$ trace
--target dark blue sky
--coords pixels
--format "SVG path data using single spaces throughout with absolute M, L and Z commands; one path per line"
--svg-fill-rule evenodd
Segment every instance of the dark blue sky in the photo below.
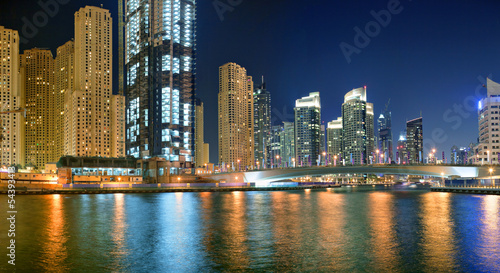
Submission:
M 405 121 L 423 114 L 425 145 L 445 152 L 448 158 L 451 145 L 466 145 L 477 140 L 476 89 L 484 95 L 479 77 L 491 76 L 495 80 L 500 81 L 499 65 L 500 57 L 500 1 L 490 0 L 421 1 L 400 0 L 401 12 L 393 15 L 389 24 L 380 31 L 360 53 L 351 55 L 351 63 L 347 62 L 339 46 L 343 42 L 354 45 L 355 27 L 365 29 L 366 24 L 375 20 L 370 11 L 387 10 L 389 1 L 353 1 L 244 0 L 231 11 L 225 12 L 221 21 L 212 0 L 200 1 L 198 2 L 197 61 L 197 94 L 205 102 L 205 139 L 210 143 L 211 161 L 217 162 L 217 113 L 218 67 L 227 62 L 235 62 L 245 67 L 256 83 L 260 83 L 261 74 L 265 76 L 268 90 L 272 93 L 272 106 L 275 124 L 287 119 L 293 121 L 293 106 L 296 99 L 314 91 L 320 91 L 322 103 L 322 117 L 325 123 L 339 116 L 344 94 L 354 88 L 367 85 L 368 100 L 374 104 L 377 118 L 389 98 L 393 119 L 394 139 L 404 129 Z M 74 0 L 60 7 L 59 12 L 22 48 L 41 47 L 55 49 L 73 36 L 73 14 L 80 7 L 86 5 L 100 5 L 101 1 L 86 1 Z M 17 1 L 13 3 L 0 3 L 0 25 L 19 29 L 23 26 L 22 17 L 32 18 L 41 8 L 32 1 Z M 117 16 L 117 1 L 105 1 L 104 8 L 110 9 L 115 20 Z M 462 117 L 453 110 L 463 105 Z M 116 65 L 113 73 L 119 74 Z M 115 60 L 119 56 L 115 50 Z M 228 0 L 219 0 L 221 4 Z

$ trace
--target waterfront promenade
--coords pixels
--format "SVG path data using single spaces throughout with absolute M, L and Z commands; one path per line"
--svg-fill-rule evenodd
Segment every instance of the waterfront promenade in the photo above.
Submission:
M 438 186 L 436 187 L 431 187 L 431 191 L 440 192 L 464 193 L 473 194 L 491 194 L 500 195 L 500 186 L 452 186 L 454 187 L 446 186 Z

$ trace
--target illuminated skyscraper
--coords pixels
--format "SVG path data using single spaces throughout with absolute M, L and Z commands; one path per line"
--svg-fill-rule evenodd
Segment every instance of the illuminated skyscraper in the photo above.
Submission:
M 204 143 L 204 104 L 198 99 L 196 99 L 195 112 L 195 129 L 196 127 L 195 134 L 195 167 L 203 167 L 209 162 L 209 158 L 208 143 Z
M 336 119 L 338 120 L 334 120 L 328 123 L 327 134 L 327 152 L 332 158 L 333 159 L 336 155 L 339 160 L 342 153 L 342 117 L 340 117 Z
M 475 161 L 475 164 L 500 164 L 500 143 L 499 121 L 500 113 L 500 84 L 495 82 L 488 78 L 487 81 L 487 96 L 479 101 L 478 106 L 479 143 L 477 146 L 477 153 Z
M 387 110 L 379 116 L 378 120 L 378 148 L 380 153 L 384 154 L 384 161 L 390 164 L 389 160 L 396 160 L 393 156 L 393 147 L 392 124 L 392 117 L 391 112 Z
M 74 86 L 71 90 L 69 84 L 65 90 L 65 130 L 69 139 L 65 140 L 65 151 L 66 155 L 83 156 L 114 157 L 123 157 L 123 135 L 124 131 L 122 126 L 124 110 L 123 97 L 116 95 L 112 95 L 112 19 L 108 10 L 98 7 L 86 6 L 75 13 L 74 65 Z M 68 48 L 67 52 L 71 50 L 70 45 L 66 44 Z M 61 76 L 71 77 L 70 74 Z
M 320 145 L 321 138 L 320 134 L 321 128 L 321 109 L 320 96 L 319 92 L 312 92 L 306 97 L 296 100 L 294 111 L 295 111 L 295 157 L 297 166 L 316 166 L 319 159 L 321 144 Z
M 260 86 L 255 88 L 253 96 L 254 96 L 254 143 L 255 153 L 254 151 L 255 160 L 262 164 L 264 161 L 269 167 L 270 161 L 269 155 L 270 151 L 271 125 L 271 94 L 267 91 L 266 86 L 263 78 Z
M 235 168 L 239 165 L 243 167 L 253 168 L 254 164 L 254 122 L 253 124 L 254 113 L 253 84 L 252 77 L 247 75 L 246 69 L 235 63 L 227 63 L 219 68 L 218 118 L 219 126 L 219 163 L 229 165 Z
M 74 63 L 75 59 L 74 50 L 74 41 L 69 41 L 57 48 L 57 55 L 55 59 L 55 69 L 54 73 L 55 79 L 54 96 L 55 94 L 55 121 L 54 134 L 55 148 L 54 152 L 57 159 L 64 155 L 69 155 L 72 147 L 74 147 L 76 136 L 68 129 L 71 128 L 68 123 L 72 117 L 71 112 L 66 112 L 65 105 L 65 99 L 66 95 L 74 91 Z
M 20 77 L 19 72 L 20 59 L 19 52 L 19 36 L 16 30 L 7 29 L 0 25 L 0 111 L 4 112 L 7 111 L 18 110 L 25 107 L 24 86 L 20 86 L 19 81 Z M 3 166 L 8 166 L 20 164 L 24 166 L 25 162 L 24 132 L 25 124 L 24 114 L 20 113 L 0 114 L 0 164 Z
M 295 161 L 295 131 L 294 122 L 285 122 L 284 120 L 283 125 L 283 137 L 281 137 L 282 145 L 282 154 L 283 166 L 285 166 L 292 167 Z
M 50 50 L 34 48 L 35 49 L 25 50 L 21 56 L 21 73 L 23 76 L 21 80 L 25 94 L 26 110 L 25 152 L 26 164 L 33 165 L 40 169 L 44 169 L 46 163 L 52 162 L 56 161 L 54 154 L 54 115 L 55 111 L 54 106 L 55 102 L 54 91 L 54 60 Z
M 423 149 L 423 130 L 422 117 L 421 117 L 408 121 L 407 120 L 406 129 L 406 138 L 407 144 L 408 162 L 411 164 L 423 163 L 423 156 L 424 158 Z
M 400 164 L 408 164 L 408 158 L 407 145 L 406 132 L 402 131 L 400 134 L 397 145 L 397 163 Z
M 195 83 L 195 34 L 196 0 L 150 0 L 146 1 L 132 0 L 119 0 L 120 9 L 124 13 L 120 16 L 119 21 L 124 20 L 124 27 L 120 42 L 123 46 L 121 60 L 125 63 L 124 75 L 120 75 L 124 86 L 120 86 L 120 90 L 125 90 L 127 114 L 126 123 L 127 154 L 136 157 L 162 157 L 171 162 L 173 167 L 191 167 L 194 160 L 194 105 Z
M 343 127 L 342 142 L 343 157 L 347 166 L 353 164 L 353 165 L 373 163 L 375 159 L 373 155 L 374 149 L 374 119 L 373 104 L 367 102 L 366 87 L 354 89 L 346 94 L 342 106 L 342 129 Z

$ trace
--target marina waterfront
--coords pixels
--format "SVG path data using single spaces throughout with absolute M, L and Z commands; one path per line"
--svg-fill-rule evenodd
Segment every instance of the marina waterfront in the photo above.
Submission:
M 86 272 L 176 272 L 257 271 L 387 272 L 500 272 L 500 196 L 490 195 L 457 194 L 399 187 L 381 187 L 370 188 L 303 189 L 294 191 L 208 192 L 65 195 L 61 194 L 16 196 L 16 269 L 21 272 L 71 271 Z M 13 269 L 7 262 L 7 239 L 8 223 L 4 220 L 0 223 L 3 259 L 0 270 L 4 272 Z M 1 194 L 0 202 L 7 204 L 7 196 Z

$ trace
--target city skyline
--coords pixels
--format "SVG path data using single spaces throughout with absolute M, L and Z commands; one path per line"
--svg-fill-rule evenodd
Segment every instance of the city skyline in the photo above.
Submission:
M 214 99 L 217 89 L 217 67 L 227 61 L 234 61 L 247 68 L 250 74 L 259 77 L 264 74 L 269 90 L 276 95 L 272 107 L 274 125 L 284 121 L 292 121 L 294 100 L 314 91 L 322 92 L 322 100 L 334 106 L 342 102 L 341 93 L 356 86 L 368 85 L 375 112 L 379 114 L 388 98 L 392 98 L 393 131 L 397 132 L 404 129 L 406 121 L 422 113 L 426 121 L 426 132 L 424 144 L 435 146 L 438 150 L 448 152 L 453 145 L 464 146 L 477 139 L 477 112 L 469 106 L 479 102 L 475 91 L 483 96 L 486 92 L 482 86 L 489 75 L 495 80 L 494 59 L 499 57 L 490 40 L 500 24 L 489 16 L 499 4 L 492 1 L 482 1 L 478 3 L 459 1 L 450 7 L 441 3 L 400 2 L 403 9 L 400 14 L 393 15 L 391 20 L 360 54 L 353 54 L 351 64 L 347 63 L 338 45 L 342 42 L 352 44 L 355 34 L 354 27 L 364 28 L 367 23 L 375 20 L 370 11 L 377 12 L 386 8 L 387 1 L 379 1 L 365 5 L 353 3 L 320 3 L 309 6 L 300 14 L 296 14 L 299 1 L 290 1 L 287 6 L 263 1 L 247 1 L 235 7 L 233 11 L 224 13 L 222 22 L 211 2 L 198 2 L 198 19 L 197 40 L 206 46 L 198 50 L 197 73 L 197 94 L 205 104 L 206 120 L 205 141 L 211 144 L 211 162 L 216 162 L 217 140 Z M 86 5 L 100 6 L 99 1 L 73 1 L 59 6 L 58 13 L 48 19 L 48 23 L 42 27 L 37 27 L 37 35 L 29 39 L 27 44 L 21 43 L 21 51 L 34 47 L 55 49 L 71 38 L 72 26 L 67 26 L 75 11 Z M 1 9 L 0 25 L 13 29 L 22 29 L 24 24 L 23 17 L 30 21 L 35 13 L 43 9 L 36 5 L 25 7 L 17 3 L 4 3 L 5 8 Z M 340 108 L 332 107 L 322 112 L 323 121 L 333 120 L 340 115 Z M 339 16 L 321 28 L 321 16 L 309 16 L 313 14 L 324 14 L 328 10 Z M 468 14 L 470 24 L 459 31 L 453 27 L 454 22 L 462 21 L 462 14 Z M 298 40 L 293 43 L 288 39 L 271 38 L 277 33 L 283 32 L 279 37 L 285 37 L 295 28 Z M 118 13 L 117 2 L 104 4 L 116 22 Z M 285 26 L 276 22 L 278 18 L 288 18 L 297 15 L 297 21 Z M 228 41 L 218 47 L 217 41 L 230 34 L 241 38 Z M 250 48 L 244 43 L 250 39 L 261 42 L 261 48 Z M 303 79 L 292 86 L 282 75 Z M 434 40 L 433 44 L 417 39 L 424 33 Z M 426 23 L 412 25 L 411 21 L 423 21 L 422 11 L 426 11 Z M 245 37 L 237 34 L 236 30 L 249 27 Z M 315 35 L 328 28 L 331 35 L 324 37 Z M 249 25 L 258 12 L 261 16 L 254 26 Z M 431 137 L 434 130 L 443 136 L 436 140 Z M 373 69 L 375 63 L 382 63 L 384 69 Z M 355 18 L 345 18 L 354 12 L 359 15 Z M 328 76 L 336 73 L 333 84 Z M 119 37 L 115 26 L 114 42 Z M 415 37 L 408 38 L 408 33 L 415 33 Z M 114 54 L 114 62 L 117 63 L 118 54 Z M 285 49 L 278 54 L 275 48 Z M 265 26 L 266 31 L 256 31 Z M 332 49 L 326 52 L 325 45 Z M 118 93 L 116 84 L 113 92 Z M 304 72 L 299 78 L 299 70 Z M 61 35 L 48 35 L 56 32 Z M 276 19 L 272 14 L 279 14 Z

